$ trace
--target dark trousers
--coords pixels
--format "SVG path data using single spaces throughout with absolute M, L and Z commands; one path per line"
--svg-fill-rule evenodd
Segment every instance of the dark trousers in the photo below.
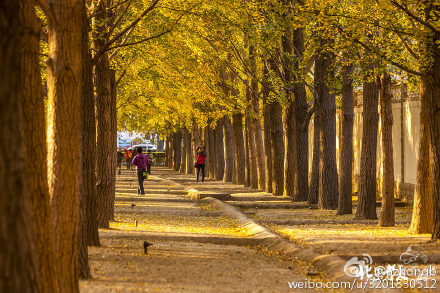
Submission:
M 143 184 L 144 181 L 143 176 L 143 170 L 141 169 L 137 169 L 137 174 L 139 186 L 138 189 L 138 194 L 144 195 L 145 194 Z
M 197 182 L 199 182 L 199 174 L 201 170 L 202 176 L 202 180 L 200 181 L 204 182 L 205 174 L 205 165 L 199 164 L 197 168 Z
M 150 174 L 151 174 L 151 164 L 148 164 L 147 167 L 147 173 Z
M 132 167 L 132 159 L 128 158 L 130 159 L 126 159 L 126 165 L 127 169 L 131 169 Z

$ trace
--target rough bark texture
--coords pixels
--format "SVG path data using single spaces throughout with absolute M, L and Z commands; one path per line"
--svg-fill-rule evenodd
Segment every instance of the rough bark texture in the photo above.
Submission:
M 433 229 L 433 206 L 432 181 L 433 183 L 430 149 L 431 145 L 430 140 L 429 120 L 430 98 L 431 93 L 426 86 L 425 78 L 422 78 L 420 89 L 421 100 L 420 123 L 419 145 L 415 191 L 414 196 L 412 220 L 410 230 L 414 233 L 420 234 L 425 233 L 432 233 Z
M 112 168 L 115 154 L 110 151 L 113 150 L 113 143 L 111 113 L 112 98 L 111 94 L 110 67 L 108 54 L 104 53 L 97 61 L 95 68 L 96 104 L 97 120 L 97 151 L 96 155 L 97 161 L 97 171 L 96 169 L 97 180 L 96 184 L 97 188 L 97 214 L 98 226 L 102 228 L 109 228 L 109 222 L 112 217 L 111 211 L 112 207 L 112 183 L 113 185 Z M 104 47 L 105 43 L 105 36 L 107 32 L 106 21 L 106 1 L 100 1 L 94 10 L 95 16 L 93 19 L 94 34 L 93 45 L 95 51 L 98 51 Z
M 224 123 L 224 118 L 222 118 L 217 121 L 215 132 L 215 143 L 216 145 L 215 150 L 216 162 L 215 179 L 218 180 L 222 181 L 224 177 L 225 165 L 224 143 L 223 127 Z
M 432 239 L 440 239 L 440 82 L 440 51 L 438 44 L 440 41 L 440 33 L 437 32 L 431 35 L 426 45 L 426 51 L 431 62 L 429 68 L 424 69 L 425 76 L 422 79 L 422 84 L 430 94 L 427 96 L 430 98 L 429 113 L 429 126 L 431 142 L 433 177 L 433 196 L 433 226 Z M 440 5 L 436 3 L 430 6 L 431 11 L 426 11 L 426 20 L 432 22 L 436 16 L 440 13 Z
M 249 143 L 248 120 L 245 115 L 245 117 L 244 122 L 245 120 L 243 132 L 244 133 L 245 149 L 244 147 L 245 155 L 245 159 L 244 163 L 245 171 L 245 182 L 244 186 L 246 187 L 250 187 L 251 185 L 251 175 L 250 156 Z
M 187 157 L 186 159 L 187 154 L 187 150 L 188 146 L 187 141 L 190 134 L 189 133 L 188 129 L 184 128 L 182 132 L 182 136 L 181 155 L 181 160 L 180 167 L 179 169 L 180 173 L 186 173 L 186 163 Z
M 187 174 L 191 174 L 194 172 L 193 161 L 193 150 L 194 148 L 192 144 L 192 137 L 190 132 L 188 131 L 190 130 L 186 130 L 185 135 L 186 155 L 186 168 L 185 170 Z
M 352 174 L 353 152 L 353 120 L 354 116 L 353 107 L 353 81 L 351 75 L 353 70 L 353 66 L 344 66 L 342 73 L 342 107 L 341 120 L 342 127 L 340 158 L 339 195 L 337 214 L 339 215 L 348 214 L 352 214 Z
M 86 228 L 83 227 L 82 233 L 86 232 L 87 238 L 87 244 L 91 246 L 100 246 L 96 209 L 96 180 L 95 176 L 96 162 L 96 133 L 95 110 L 95 100 L 93 86 L 93 72 L 88 33 L 89 33 L 89 23 L 85 6 L 83 10 L 82 37 L 83 79 L 83 85 L 81 121 L 82 134 L 83 138 L 82 143 L 82 193 L 82 199 L 85 199 L 86 203 L 85 207 L 86 211 Z M 80 209 L 83 213 L 84 206 Z
M 266 168 L 265 178 L 265 182 L 266 192 L 271 193 L 273 192 L 273 188 L 272 183 L 273 180 L 272 175 L 272 165 L 271 142 L 271 121 L 270 117 L 271 109 L 270 111 L 271 104 L 268 100 L 270 92 L 269 75 L 269 70 L 268 65 L 266 60 L 263 65 L 263 84 L 262 88 L 263 102 L 263 109 L 264 143 Z
M 232 126 L 231 121 L 229 116 L 225 116 L 224 119 L 224 137 L 225 159 L 225 167 L 224 176 L 223 180 L 226 182 L 232 182 L 233 175 L 234 153 L 233 135 L 232 130 Z
M 82 67 L 82 34 L 81 30 L 83 2 L 79 0 L 53 0 L 50 7 L 53 18 L 49 18 L 48 32 L 49 40 L 49 53 L 47 70 L 48 82 L 48 105 L 47 117 L 48 125 L 47 129 L 48 161 L 48 178 L 53 220 L 56 267 L 56 272 L 59 277 L 59 287 L 65 292 L 79 292 L 78 283 L 79 271 L 78 262 L 80 201 L 81 167 L 81 123 Z
M 215 130 L 210 127 L 208 129 L 208 154 L 210 154 L 209 159 L 208 157 L 209 164 L 207 165 L 209 172 L 209 177 L 211 178 L 215 178 L 216 156 L 215 151 L 216 153 L 215 134 Z
M 391 102 L 392 98 L 392 90 L 391 77 L 387 74 L 383 74 L 381 78 L 380 99 L 380 115 L 382 130 L 382 146 L 383 170 L 382 193 L 382 203 L 379 220 L 379 226 L 394 226 L 395 222 L 394 193 L 394 168 L 393 151 L 392 128 L 393 123 L 392 106 Z
M 37 257 L 39 253 L 41 242 L 50 240 L 50 236 L 44 239 L 35 238 L 33 229 L 41 220 L 43 224 L 49 220 L 48 209 L 37 214 L 35 220 L 32 217 L 33 203 L 36 204 L 30 192 L 40 192 L 33 197 L 41 196 L 41 205 L 48 207 L 47 186 L 44 180 L 45 174 L 34 174 L 38 177 L 29 180 L 27 163 L 25 159 L 29 148 L 24 138 L 31 134 L 23 132 L 32 125 L 25 125 L 33 122 L 26 119 L 26 113 L 22 113 L 22 107 L 29 98 L 33 103 L 30 107 L 41 108 L 41 90 L 33 96 L 27 96 L 39 84 L 38 51 L 39 28 L 35 27 L 36 21 L 32 5 L 29 1 L 14 1 L 7 0 L 2 2 L 0 12 L 0 62 L 1 66 L 0 75 L 0 132 L 1 136 L 0 145 L 3 150 L 7 150 L 13 145 L 18 152 L 4 151 L 0 153 L 0 234 L 0 292 L 39 292 L 44 288 L 51 289 L 51 279 L 48 284 L 44 284 L 45 279 L 51 275 L 39 276 L 39 271 L 45 275 L 50 268 L 39 267 Z M 42 154 L 36 158 L 37 162 L 30 167 L 39 171 L 45 171 L 45 165 L 37 165 L 45 154 L 45 144 L 31 145 Z M 41 134 L 44 141 L 44 121 L 41 110 L 33 115 L 34 120 L 40 124 L 36 126 L 36 135 Z M 44 255 L 40 255 L 40 259 L 50 265 Z M 31 40 L 28 49 L 22 45 L 29 40 Z
M 254 124 L 250 121 L 249 114 L 247 114 L 245 119 L 246 121 L 247 143 L 248 147 L 249 159 L 249 169 L 250 187 L 256 189 L 258 189 L 258 182 L 257 159 L 257 155 L 255 143 L 255 139 Z
M 284 76 L 284 84 L 287 89 L 285 92 L 289 104 L 287 108 L 284 122 L 285 124 L 285 144 L 284 169 L 284 195 L 287 196 L 293 197 L 294 200 L 298 198 L 295 197 L 296 161 L 297 156 L 296 151 L 296 126 L 295 103 L 290 89 L 293 85 L 294 74 L 293 67 L 290 57 L 293 53 L 293 44 L 291 32 L 287 31 L 282 38 L 282 46 L 284 54 L 284 57 L 282 61 Z
M 234 154 L 234 163 L 236 167 L 236 174 L 237 184 L 245 185 L 245 151 L 244 147 L 243 128 L 243 116 L 241 113 L 233 114 L 233 132 Z
M 182 148 L 182 133 L 180 130 L 175 133 L 174 132 L 173 145 L 173 168 L 175 171 L 179 171 L 180 169 L 181 160 Z
M 314 126 L 313 145 L 312 168 L 310 182 L 310 186 L 308 198 L 307 202 L 310 204 L 317 204 L 319 195 L 319 176 L 320 178 L 319 169 L 320 159 L 321 155 L 320 148 L 320 118 L 318 111 L 315 111 L 314 116 Z
M 261 126 L 260 109 L 259 102 L 260 98 L 258 82 L 257 77 L 257 59 L 255 49 L 252 45 L 249 49 L 250 69 L 252 73 L 251 84 L 251 91 L 252 109 L 250 117 L 250 121 L 252 125 L 253 132 L 255 144 L 256 158 L 256 162 L 258 181 L 258 188 L 264 190 L 265 188 L 265 166 L 264 151 L 263 136 Z
M 116 157 L 118 141 L 117 134 L 117 103 L 116 72 L 114 69 L 110 69 L 110 75 L 111 97 L 110 119 L 111 121 L 111 131 L 110 135 L 111 143 L 110 153 L 113 154 L 113 159 L 110 160 L 111 166 L 111 180 L 110 209 L 106 212 L 108 212 L 108 216 L 110 220 L 114 220 L 114 208 L 116 188 L 116 170 L 117 168 Z
M 332 69 L 334 57 L 331 53 L 320 53 L 315 64 L 315 82 L 317 90 L 317 94 L 319 101 L 318 106 L 318 110 L 320 118 L 320 151 L 322 156 L 320 156 L 320 165 L 319 192 L 318 203 L 321 209 L 336 209 L 338 198 L 338 178 L 336 162 L 336 113 L 335 96 L 331 94 L 328 86 L 329 80 L 333 75 Z
M 358 206 L 356 212 L 356 219 L 377 219 L 376 208 L 376 193 L 377 189 L 376 170 L 377 144 L 378 118 L 378 88 L 375 82 L 365 82 L 363 88 L 363 128 L 362 139 L 361 162 L 360 171 L 359 194 Z
M 297 77 L 293 87 L 295 113 L 296 125 L 296 181 L 295 200 L 300 201 L 307 201 L 308 195 L 308 127 L 304 127 L 306 117 L 308 108 L 307 98 L 305 84 L 301 74 L 300 61 L 302 60 L 304 53 L 304 42 L 303 29 L 298 27 L 293 34 L 295 60 L 294 65 L 294 69 L 298 76 Z
M 270 134 L 271 142 L 272 170 L 272 183 L 273 195 L 283 195 L 284 189 L 284 148 L 283 129 L 282 112 L 282 108 L 279 101 L 276 100 L 271 103 L 269 116 L 270 118 L 271 130 Z M 268 59 L 269 68 L 273 71 L 278 71 L 277 65 L 273 57 Z

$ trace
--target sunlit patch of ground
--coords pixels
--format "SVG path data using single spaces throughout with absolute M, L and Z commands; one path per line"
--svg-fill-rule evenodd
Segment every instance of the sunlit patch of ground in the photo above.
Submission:
M 135 231 L 158 232 L 169 232 L 192 233 L 217 235 L 239 237 L 250 237 L 247 231 L 230 218 L 224 217 L 199 217 L 155 215 L 154 214 L 142 215 L 142 219 L 138 221 L 137 226 L 134 219 L 122 214 L 118 214 L 115 219 L 116 221 L 110 223 L 110 228 L 125 231 Z

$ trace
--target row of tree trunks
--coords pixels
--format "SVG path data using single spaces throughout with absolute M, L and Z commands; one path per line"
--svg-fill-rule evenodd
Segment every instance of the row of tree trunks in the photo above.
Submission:
M 173 170 L 178 171 L 180 170 L 181 159 L 182 151 L 182 133 L 183 132 L 179 131 L 173 134 L 173 167 L 172 165 Z
M 332 70 L 333 63 L 335 59 L 333 54 L 329 52 L 320 52 L 315 63 L 315 82 L 317 89 L 318 105 L 317 109 L 320 120 L 320 162 L 318 202 L 319 207 L 325 209 L 336 209 L 338 198 L 338 178 L 336 162 L 336 114 L 335 95 L 330 93 L 329 85 L 330 79 L 334 74 Z M 328 45 L 328 40 L 321 43 Z
M 51 11 L 48 21 L 48 39 L 49 51 L 47 71 L 48 79 L 47 136 L 48 154 L 48 173 L 49 191 L 51 200 L 54 234 L 54 257 L 56 261 L 55 269 L 59 282 L 58 286 L 65 292 L 79 292 L 78 281 L 79 273 L 78 258 L 79 236 L 80 186 L 82 180 L 81 163 L 81 128 L 82 64 L 82 30 L 81 26 L 84 1 L 76 0 L 53 0 L 50 6 Z
M 340 165 L 339 188 L 339 196 L 337 214 L 339 215 L 348 214 L 352 214 L 352 174 L 353 152 L 353 122 L 354 118 L 353 105 L 353 81 L 351 75 L 353 70 L 353 66 L 344 66 L 342 70 L 342 111 L 340 120 L 342 125 L 341 138 Z
M 320 131 L 321 127 L 320 116 L 318 109 L 314 112 L 314 123 L 313 144 L 312 165 L 312 169 L 310 179 L 310 185 L 308 198 L 307 202 L 310 204 L 317 204 L 319 196 L 319 169 L 321 157 L 320 142 Z M 315 98 L 315 107 L 319 108 L 318 107 L 317 103 L 320 103 Z
M 40 147 L 41 140 L 45 140 L 44 117 L 40 108 L 42 105 L 40 75 L 38 64 L 38 56 L 39 29 L 31 1 L 22 1 L 8 0 L 2 2 L 0 13 L 0 60 L 2 66 L 0 73 L 0 129 L 2 137 L 9 138 L 0 140 L 1 149 L 9 149 L 12 143 L 20 152 L 1 152 L 0 157 L 0 224 L 0 242 L 2 246 L 0 253 L 0 292 L 37 292 L 45 289 L 52 290 L 56 288 L 51 275 L 51 267 L 50 252 L 46 253 L 40 250 L 43 243 L 51 240 L 49 203 L 45 166 L 45 154 L 39 154 L 29 162 L 26 158 L 31 155 L 32 148 L 36 149 L 36 145 L 32 145 L 27 141 L 32 141 Z M 36 200 L 39 196 L 44 210 L 35 211 Z M 37 113 L 26 113 L 23 109 L 24 104 L 35 109 Z M 31 121 L 36 123 L 31 133 L 25 131 L 31 126 L 26 124 Z M 33 220 L 33 209 L 35 213 L 35 220 Z M 44 238 L 38 240 L 38 234 Z M 40 259 L 36 258 L 41 252 Z

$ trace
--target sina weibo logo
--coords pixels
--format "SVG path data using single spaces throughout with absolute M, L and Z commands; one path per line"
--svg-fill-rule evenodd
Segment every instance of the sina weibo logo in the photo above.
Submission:
M 363 258 L 353 257 L 347 261 L 344 267 L 344 271 L 347 276 L 355 278 L 361 278 L 361 281 L 365 276 L 367 279 L 374 276 L 370 273 L 372 269 L 373 260 L 371 256 L 367 254 L 363 254 Z

